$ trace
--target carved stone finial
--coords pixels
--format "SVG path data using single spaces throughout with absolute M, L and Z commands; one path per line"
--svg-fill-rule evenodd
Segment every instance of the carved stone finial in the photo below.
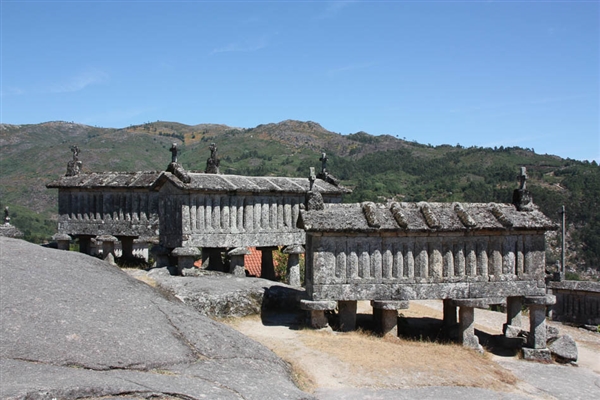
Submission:
M 518 211 L 534 211 L 537 207 L 533 203 L 532 197 L 528 190 L 526 190 L 526 182 L 527 178 L 526 167 L 520 167 L 520 173 L 517 178 L 519 182 L 519 188 L 514 190 L 513 195 L 513 203 L 516 207 Z
M 4 210 L 4 224 L 6 225 L 10 225 L 9 207 L 7 205 Z
M 525 190 L 526 188 L 526 181 L 528 177 L 526 171 L 526 167 L 522 166 L 521 168 L 520 166 L 520 173 L 518 177 L 519 185 L 519 189 L 521 190 Z
M 170 149 L 169 150 L 172 154 L 172 163 L 177 163 L 177 159 L 178 153 L 177 143 L 172 143 L 172 145 Z
M 217 151 L 217 147 L 215 143 L 211 143 L 209 147 L 211 154 L 209 158 L 207 159 L 207 163 L 205 173 L 214 174 L 220 174 L 219 167 L 220 161 L 218 158 Z
M 65 175 L 66 176 L 74 176 L 78 175 L 81 171 L 82 162 L 78 160 L 78 156 L 80 152 L 80 150 L 76 145 L 72 145 L 70 149 L 73 154 L 73 159 L 67 163 L 67 171 Z
M 310 167 L 309 180 L 309 191 L 311 191 L 313 190 L 313 186 L 316 179 L 315 171 L 314 167 Z
M 327 171 L 327 163 L 328 157 L 327 157 L 325 152 L 322 152 L 322 155 L 320 159 L 318 160 L 322 162 L 322 169 L 321 171 L 324 175 Z

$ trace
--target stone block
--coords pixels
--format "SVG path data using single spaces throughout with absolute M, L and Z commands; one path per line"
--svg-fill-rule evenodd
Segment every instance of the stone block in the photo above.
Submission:
M 523 336 L 523 330 L 521 327 L 504 324 L 503 328 L 504 336 L 507 338 L 518 338 Z
M 383 300 L 372 300 L 370 303 L 374 309 L 390 310 L 409 309 L 409 301 L 403 301 Z
M 549 351 L 557 357 L 559 361 L 577 361 L 578 357 L 578 349 L 575 340 L 569 335 L 563 335 L 549 342 L 548 347 Z
M 559 337 L 560 335 L 559 329 L 553 326 L 547 325 L 546 324 L 547 334 L 547 341 L 549 342 Z
M 523 358 L 527 360 L 548 363 L 552 362 L 552 359 L 550 350 L 546 348 L 536 349 L 524 347 L 523 349 Z
M 339 329 L 344 332 L 356 330 L 356 321 L 357 301 L 338 301 L 339 321 Z

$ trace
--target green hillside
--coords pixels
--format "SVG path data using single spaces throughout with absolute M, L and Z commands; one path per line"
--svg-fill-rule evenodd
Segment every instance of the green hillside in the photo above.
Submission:
M 71 158 L 70 145 L 78 145 L 84 172 L 101 171 L 164 170 L 170 161 L 169 147 L 175 141 L 181 149 L 180 161 L 187 170 L 203 171 L 209 154 L 208 146 L 214 141 L 218 145 L 222 173 L 248 175 L 308 176 L 309 167 L 320 167 L 319 157 L 323 150 L 328 154 L 328 170 L 354 191 L 345 201 L 352 202 L 368 200 L 379 201 L 394 198 L 401 201 L 423 201 L 511 202 L 519 166 L 526 166 L 529 177 L 528 187 L 533 194 L 535 203 L 551 218 L 558 221 L 560 205 L 567 206 L 569 265 L 581 270 L 587 268 L 600 269 L 600 169 L 597 164 L 561 158 L 557 156 L 535 154 L 532 150 L 515 147 L 485 148 L 443 145 L 434 147 L 387 136 L 373 136 L 361 131 L 347 136 L 328 131 L 315 122 L 288 121 L 246 129 L 214 124 L 189 125 L 160 121 L 118 129 L 106 129 L 65 122 L 51 122 L 34 125 L 0 125 L 0 145 L 2 149 L 0 187 L 0 204 L 10 206 L 12 222 L 24 232 L 29 241 L 42 241 L 54 234 L 57 205 L 57 191 L 44 188 L 47 182 L 65 173 L 67 163 Z M 550 237 L 549 263 L 554 263 L 558 253 L 559 241 Z

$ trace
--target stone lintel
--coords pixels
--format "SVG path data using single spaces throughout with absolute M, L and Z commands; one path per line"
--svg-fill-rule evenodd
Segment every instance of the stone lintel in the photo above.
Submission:
M 479 298 L 475 299 L 453 299 L 451 302 L 452 305 L 460 307 L 487 308 L 488 308 L 490 304 L 498 304 L 502 302 L 502 299 L 498 298 Z
M 523 347 L 522 352 L 523 350 L 523 358 L 527 360 L 548 363 L 552 362 L 552 359 L 550 350 L 546 348 L 536 349 Z
M 306 300 L 302 299 L 300 303 L 300 308 L 303 310 L 308 310 L 310 311 L 315 310 L 315 311 L 322 310 L 320 311 L 329 310 L 334 310 L 337 305 L 337 301 L 318 301 Z
M 383 300 L 371 300 L 371 306 L 375 309 L 388 310 L 392 310 L 409 309 L 409 301 L 405 301 Z
M 291 245 L 287 246 L 283 249 L 283 253 L 286 254 L 304 254 L 305 252 L 305 250 L 303 246 L 299 244 L 294 244 L 296 245 Z
M 103 235 L 96 237 L 96 241 L 109 242 L 117 242 L 118 240 L 115 236 L 109 235 Z
M 227 254 L 229 256 L 242 256 L 251 254 L 250 250 L 246 247 L 237 247 L 233 249 L 228 251 Z
M 541 296 L 525 296 L 524 299 L 524 304 L 528 306 L 531 305 L 552 305 L 556 303 L 556 297 L 557 296 L 548 294 L 549 295 Z

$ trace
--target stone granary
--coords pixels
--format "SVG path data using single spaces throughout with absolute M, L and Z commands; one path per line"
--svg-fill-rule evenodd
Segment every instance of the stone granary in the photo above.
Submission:
M 545 231 L 556 229 L 556 225 L 536 209 L 524 188 L 515 190 L 515 201 L 526 200 L 516 204 L 472 203 L 389 203 L 335 204 L 325 205 L 323 210 L 307 210 L 300 213 L 299 226 L 306 231 L 306 288 L 309 300 L 302 301 L 302 308 L 310 311 L 312 326 L 319 327 L 327 323 L 323 311 L 338 308 L 341 328 L 347 330 L 355 329 L 357 300 L 371 300 L 378 330 L 386 333 L 396 328 L 397 310 L 408 307 L 409 300 L 444 299 L 444 322 L 449 325 L 457 322 L 456 311 L 459 306 L 459 333 L 464 345 L 481 349 L 474 331 L 474 308 L 506 301 L 508 310 L 505 331 L 520 325 L 520 312 L 523 304 L 530 308 L 531 330 L 526 357 L 550 357 L 546 349 L 545 307 L 555 299 L 546 295 L 545 274 Z
M 342 202 L 342 195 L 351 192 L 340 185 L 327 171 L 323 160 L 323 171 L 314 179 L 278 177 L 259 177 L 217 174 L 219 162 L 215 145 L 211 144 L 211 156 L 207 162 L 206 173 L 185 171 L 177 161 L 178 147 L 173 143 L 171 162 L 166 171 L 82 173 L 80 160 L 69 162 L 66 176 L 49 183 L 46 187 L 59 189 L 59 210 L 58 233 L 55 237 L 61 247 L 67 246 L 71 237 L 79 238 L 80 250 L 89 254 L 91 238 L 100 239 L 107 251 L 114 251 L 114 241 L 119 240 L 123 242 L 123 255 L 130 256 L 134 238 L 158 238 L 160 244 L 153 249 L 159 266 L 178 265 L 177 272 L 182 273 L 183 269 L 192 267 L 195 258 L 201 256 L 198 247 L 202 248 L 202 257 L 212 269 L 223 270 L 221 252 L 227 252 L 231 261 L 231 272 L 244 276 L 243 259 L 248 247 L 258 247 L 263 253 L 263 277 L 274 278 L 271 250 L 281 246 L 289 256 L 293 279 L 292 284 L 299 285 L 298 256 L 304 252 L 305 234 L 297 225 L 298 214 L 304 206 L 307 192 L 311 190 L 318 191 L 326 203 Z M 74 159 L 79 152 L 73 151 Z

